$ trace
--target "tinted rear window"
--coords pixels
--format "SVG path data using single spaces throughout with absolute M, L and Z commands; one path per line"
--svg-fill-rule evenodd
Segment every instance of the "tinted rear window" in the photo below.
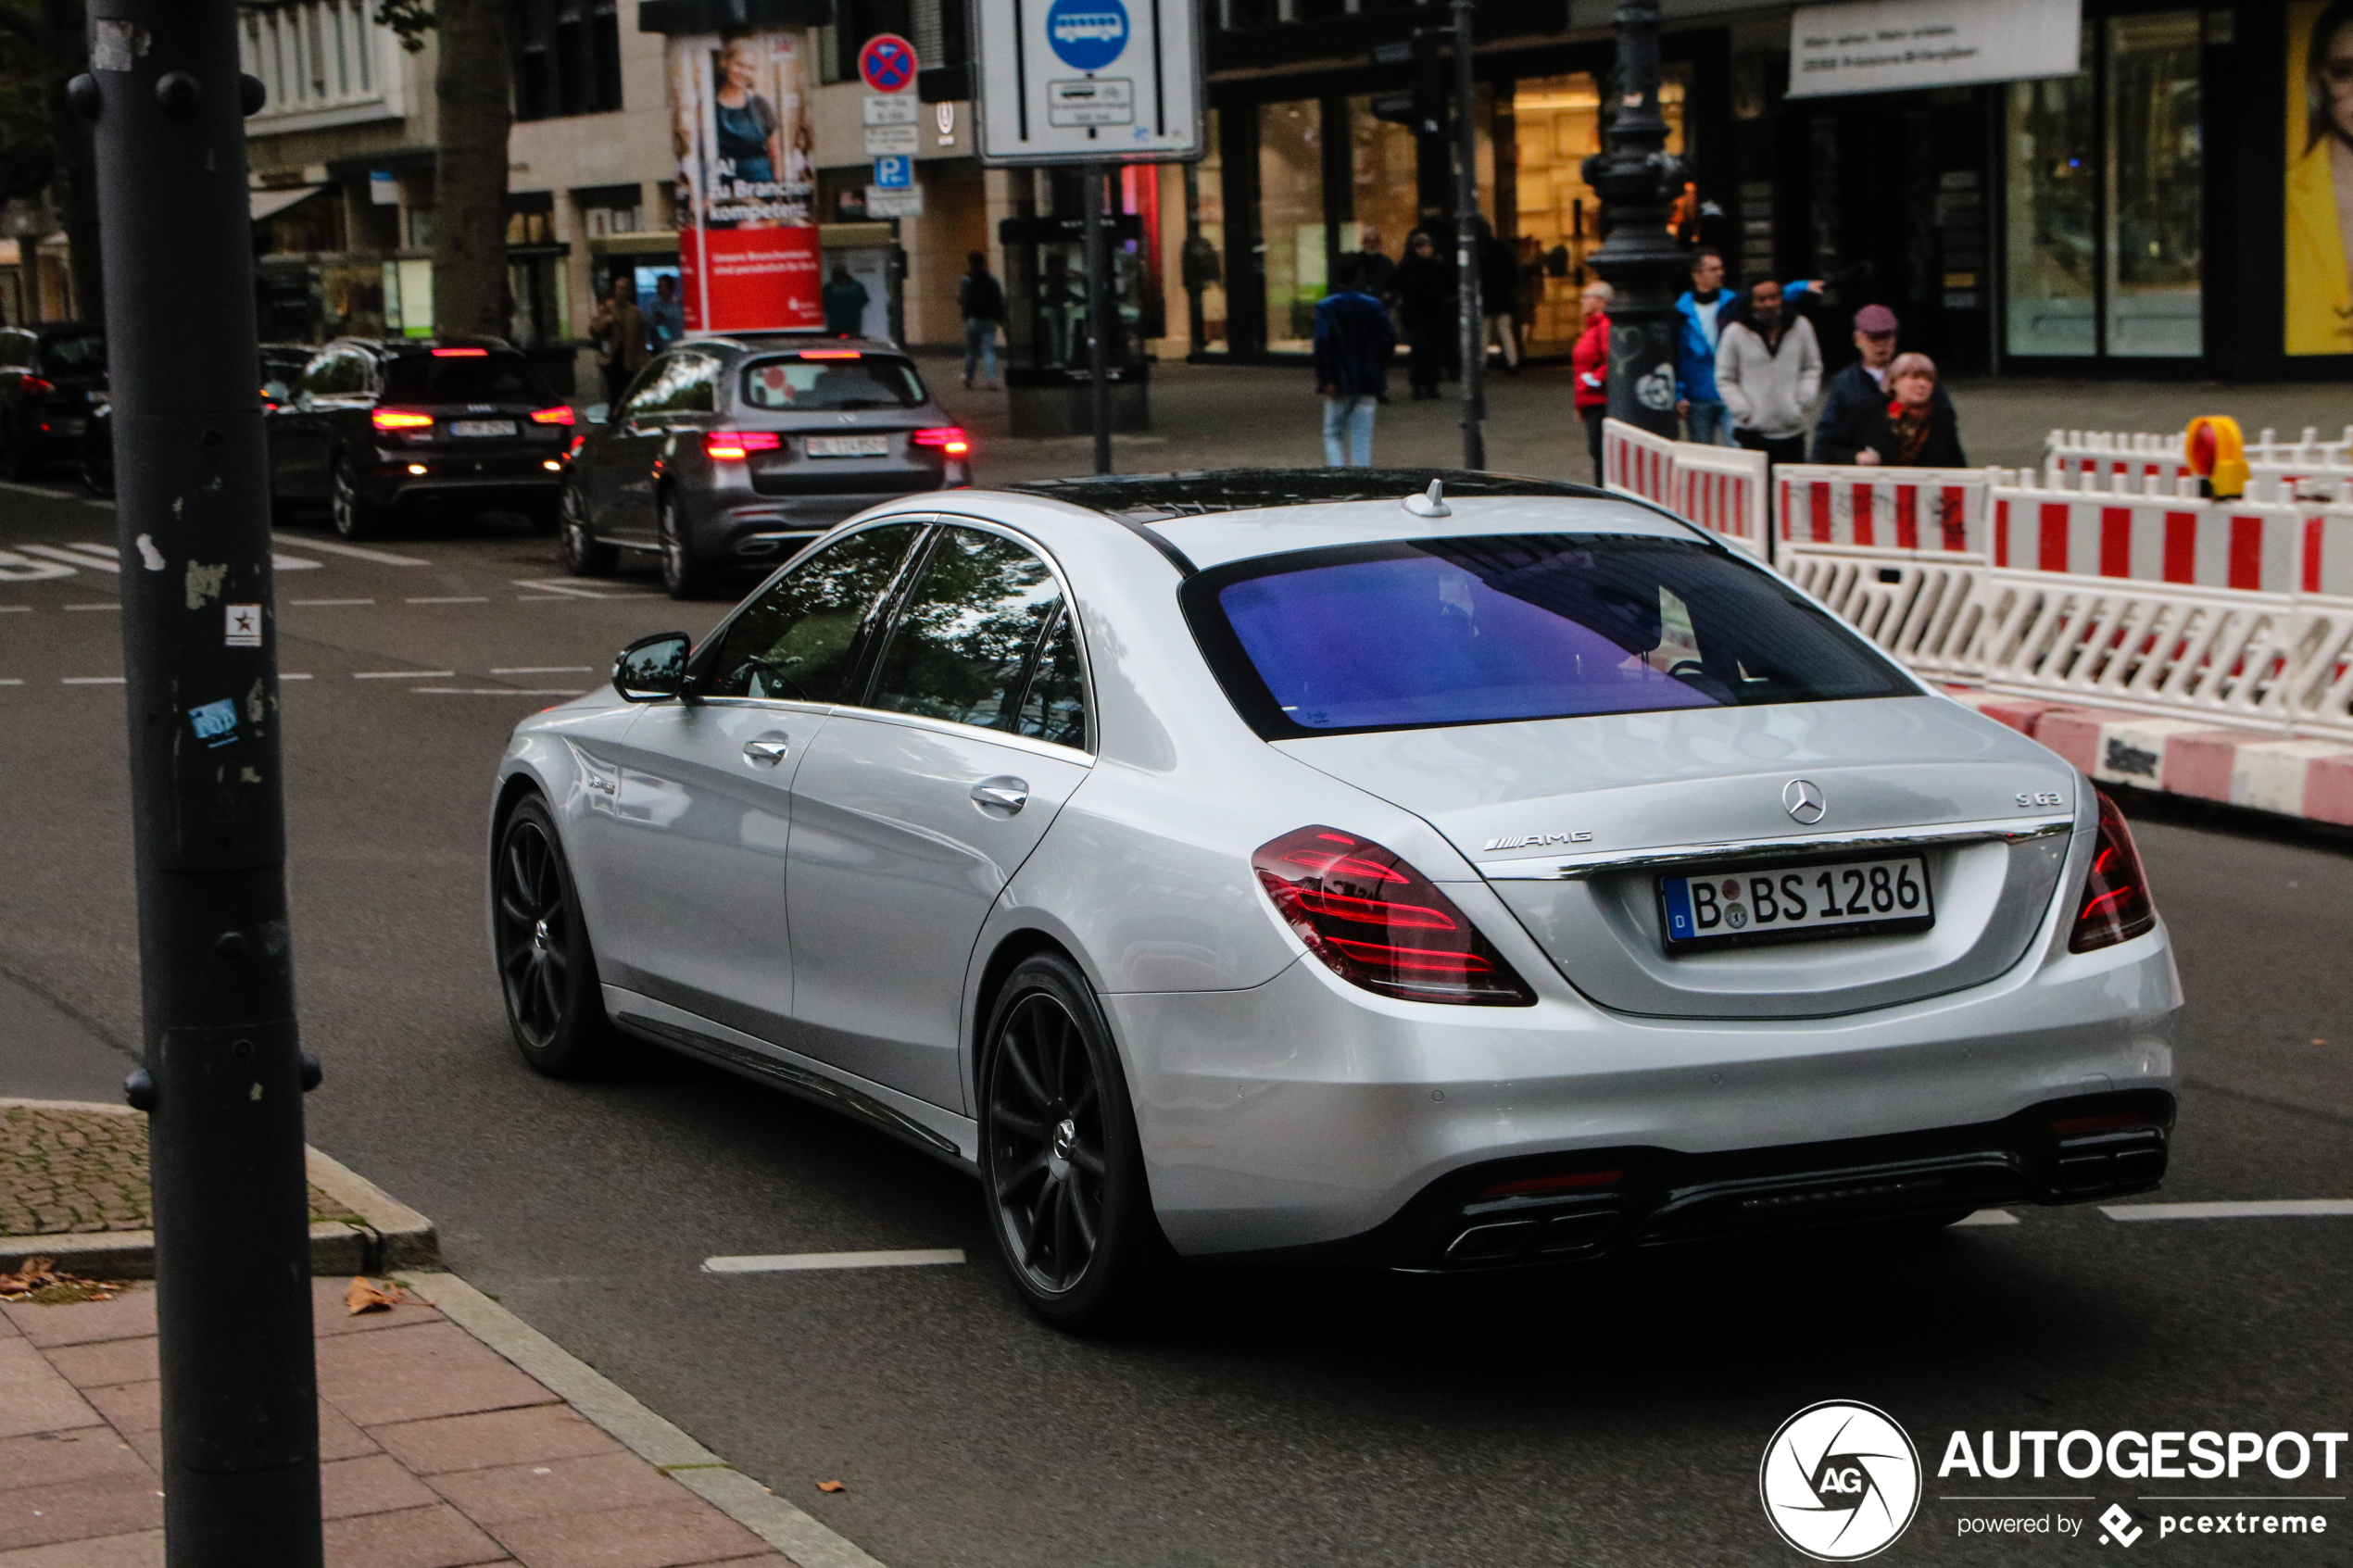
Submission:
M 824 411 L 918 407 L 927 400 L 925 388 L 910 361 L 887 356 L 861 355 L 854 358 L 790 358 L 756 360 L 744 368 L 742 399 L 749 408 L 785 411 Z
M 1766 573 L 1715 546 L 1673 538 L 1553 534 L 1427 540 L 1307 552 L 1236 563 L 1190 579 L 1183 593 L 1192 627 L 1238 709 L 1267 738 L 1703 707 L 1818 701 L 1912 695 L 1919 688 L 1863 641 Z
M 493 353 L 481 357 L 437 357 L 422 354 L 404 356 L 392 361 L 385 374 L 383 398 L 392 402 L 447 403 L 530 402 L 535 405 L 550 405 L 557 401 L 522 355 Z
M 107 368 L 106 342 L 101 334 L 89 334 L 59 337 L 49 340 L 41 348 L 40 358 L 43 368 L 54 375 L 103 374 Z

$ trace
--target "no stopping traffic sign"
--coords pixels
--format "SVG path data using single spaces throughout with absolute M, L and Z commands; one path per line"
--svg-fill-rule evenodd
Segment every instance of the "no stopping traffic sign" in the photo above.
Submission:
M 905 37 L 885 32 L 870 39 L 861 49 L 858 61 L 860 74 L 866 86 L 876 93 L 897 93 L 914 83 L 918 64 L 915 48 Z

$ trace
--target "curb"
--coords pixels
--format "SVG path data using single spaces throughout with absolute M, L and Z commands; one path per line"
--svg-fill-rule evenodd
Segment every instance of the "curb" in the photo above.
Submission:
M 2041 742 L 2098 783 L 2124 785 L 2299 820 L 2342 826 L 2353 825 L 2353 746 L 2234 729 L 2202 721 L 2088 708 L 1980 689 L 1945 687 L 1945 694 Z
M 380 1274 L 401 1269 L 434 1270 L 441 1266 L 434 1223 L 327 1155 L 306 1146 L 307 1177 L 310 1185 L 360 1217 L 360 1223 L 323 1222 L 309 1225 L 310 1273 L 320 1276 Z M 31 1257 L 50 1257 L 60 1269 L 94 1277 L 144 1279 L 155 1277 L 155 1236 L 151 1230 L 0 1237 L 0 1270 L 13 1270 Z M 20 1107 L 72 1110 L 128 1118 L 145 1114 L 124 1106 L 90 1102 L 0 1098 L 0 1110 Z
M 404 1274 L 401 1282 L 483 1343 L 548 1388 L 615 1439 L 786 1555 L 798 1568 L 884 1568 L 883 1564 L 842 1536 L 735 1468 L 466 1281 L 451 1273 L 417 1271 Z

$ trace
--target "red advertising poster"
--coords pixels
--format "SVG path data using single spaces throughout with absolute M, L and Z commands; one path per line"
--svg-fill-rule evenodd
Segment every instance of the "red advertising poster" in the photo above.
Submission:
M 816 178 L 797 32 L 753 31 L 724 38 L 717 34 L 675 34 L 667 41 L 674 144 L 678 153 L 677 209 L 684 319 L 688 331 L 822 331 L 821 267 L 814 206 Z

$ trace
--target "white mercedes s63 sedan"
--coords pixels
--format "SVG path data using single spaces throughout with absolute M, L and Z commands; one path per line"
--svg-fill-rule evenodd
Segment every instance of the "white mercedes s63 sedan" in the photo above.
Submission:
M 598 1069 L 626 1043 L 655 1042 L 822 1101 L 974 1172 L 1010 1278 L 1046 1320 L 1077 1328 L 1112 1319 L 1174 1258 L 1343 1262 L 1435 1272 L 1522 1268 L 1781 1226 L 1947 1223 L 1982 1207 L 2101 1199 L 2158 1184 L 2173 1120 L 2175 968 L 2124 819 L 2065 760 L 1917 681 L 1782 579 L 1698 529 L 1637 501 L 1571 485 L 1478 474 L 1319 470 L 1102 479 L 908 496 L 851 519 L 776 571 L 698 646 L 673 633 L 633 643 L 604 690 L 524 721 L 499 767 L 490 822 L 489 925 L 515 1039 L 532 1067 L 559 1076 Z

